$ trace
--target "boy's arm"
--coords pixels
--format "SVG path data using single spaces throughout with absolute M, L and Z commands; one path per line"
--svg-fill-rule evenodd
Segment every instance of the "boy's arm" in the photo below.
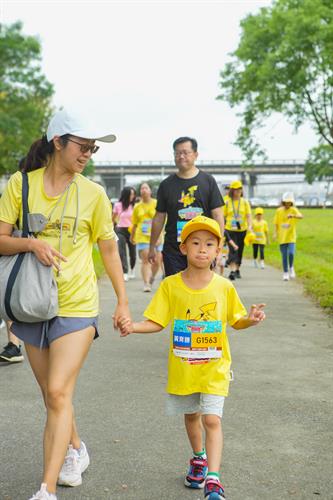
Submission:
M 132 333 L 155 333 L 161 331 L 164 327 L 159 324 L 154 322 L 150 320 L 146 320 L 139 322 L 132 322 L 130 318 L 126 317 L 122 317 L 118 323 L 120 331 L 120 337 L 124 337 Z
M 235 323 L 231 326 L 236 330 L 245 329 L 252 326 L 256 326 L 259 323 L 265 319 L 265 314 L 263 310 L 262 310 L 265 306 L 265 304 L 261 304 L 257 305 L 252 305 L 249 313 L 248 316 L 241 318 Z

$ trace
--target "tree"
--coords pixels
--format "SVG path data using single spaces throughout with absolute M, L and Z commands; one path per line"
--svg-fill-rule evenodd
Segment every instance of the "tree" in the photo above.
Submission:
M 333 148 L 333 12 L 331 0 L 276 0 L 271 7 L 261 8 L 257 15 L 248 15 L 241 23 L 241 39 L 238 47 L 231 55 L 232 59 L 220 73 L 222 94 L 217 98 L 226 100 L 232 107 L 242 105 L 239 115 L 242 119 L 236 142 L 241 148 L 248 163 L 256 157 L 264 154 L 254 136 L 254 131 L 262 125 L 272 112 L 282 113 L 294 126 L 296 130 L 303 124 L 307 122 L 312 125 L 319 138 L 319 144 L 324 143 L 328 149 Z M 308 164 L 310 170 L 316 157 L 312 155 L 312 161 Z M 327 150 L 318 146 L 321 151 Z
M 18 22 L 9 26 L 0 25 L 0 175 L 17 170 L 18 162 L 27 152 L 32 142 L 41 136 L 45 132 L 48 119 L 52 111 L 51 106 L 51 98 L 53 94 L 53 87 L 42 74 L 40 65 L 41 57 L 41 46 L 39 41 L 36 37 L 22 35 L 22 23 Z

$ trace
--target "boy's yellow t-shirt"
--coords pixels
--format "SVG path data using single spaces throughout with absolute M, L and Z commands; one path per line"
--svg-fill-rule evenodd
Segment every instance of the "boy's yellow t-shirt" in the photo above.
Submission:
M 300 213 L 296 207 L 292 206 L 290 208 L 280 207 L 277 209 L 274 218 L 274 224 L 278 226 L 277 229 L 278 244 L 295 243 L 296 241 L 296 224 L 299 219 L 292 218 L 288 218 L 288 215 L 300 215 Z
M 252 220 L 252 224 L 254 235 L 255 233 L 256 239 L 252 243 L 266 245 L 267 241 L 266 233 L 267 235 L 268 233 L 268 226 L 267 222 L 263 219 L 259 221 L 255 218 Z
M 155 216 L 157 199 L 151 199 L 149 203 L 145 203 L 141 201 L 135 205 L 133 210 L 132 217 L 132 224 L 137 226 L 135 234 L 135 243 L 150 243 L 150 238 L 151 232 L 152 220 Z
M 231 355 L 226 330 L 226 324 L 232 325 L 247 314 L 246 310 L 240 300 L 236 290 L 230 281 L 214 273 L 211 281 L 206 288 L 198 290 L 191 289 L 184 284 L 182 277 L 182 272 L 164 279 L 144 313 L 145 317 L 165 327 L 170 323 L 170 335 L 167 392 L 171 394 L 185 395 L 199 392 L 218 395 L 227 396 L 230 378 Z
M 247 230 L 248 227 L 246 215 L 251 214 L 251 208 L 249 203 L 247 199 L 241 198 L 238 200 L 233 200 L 228 197 L 223 207 L 223 211 L 225 219 L 225 229 L 238 232 Z M 237 222 L 239 223 L 239 229 Z
M 75 175 L 75 182 L 70 186 L 67 203 L 64 213 L 62 237 L 62 254 L 67 258 L 67 262 L 61 262 L 61 274 L 55 273 L 55 277 L 58 285 L 59 307 L 59 316 L 70 317 L 95 317 L 98 313 L 98 291 L 92 256 L 93 244 L 99 240 L 106 240 L 115 238 L 112 220 L 111 204 L 103 188 L 81 175 Z M 58 201 L 59 204 L 52 214 L 43 231 L 37 235 L 38 239 L 44 240 L 59 251 L 61 216 L 64 208 L 66 196 L 51 197 L 47 196 L 44 190 L 43 178 L 45 167 L 28 173 L 29 187 L 29 195 L 28 200 L 30 213 L 42 213 L 47 219 Z M 22 176 L 20 172 L 16 172 L 10 179 L 0 201 L 0 220 L 14 225 L 18 219 L 22 228 Z M 77 242 L 73 242 L 75 218 L 78 213 L 78 219 Z M 77 207 L 77 193 L 79 203 Z

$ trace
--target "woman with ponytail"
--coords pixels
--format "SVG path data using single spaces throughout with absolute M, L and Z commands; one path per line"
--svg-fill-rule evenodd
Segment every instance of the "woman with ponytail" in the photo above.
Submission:
M 111 280 L 118 300 L 113 319 L 115 329 L 120 317 L 127 314 L 128 306 L 121 265 L 112 220 L 111 206 L 103 188 L 81 175 L 92 154 L 97 151 L 96 140 L 109 143 L 115 141 L 115 136 L 99 130 L 89 130 L 75 118 L 62 109 L 51 119 L 46 134 L 32 145 L 20 168 L 28 173 L 29 189 L 29 208 L 31 213 L 43 214 L 47 222 L 35 238 L 12 238 L 13 227 L 18 219 L 22 224 L 22 174 L 18 171 L 11 177 L 0 201 L 0 255 L 11 255 L 23 252 L 32 252 L 44 265 L 53 267 L 58 287 L 59 311 L 56 317 L 47 322 L 35 323 L 12 323 L 12 332 L 25 343 L 25 349 L 35 377 L 41 389 L 47 413 L 47 419 L 44 434 L 44 470 L 41 488 L 30 500 L 56 500 L 56 484 L 76 486 L 82 483 L 82 474 L 89 464 L 89 457 L 86 446 L 80 438 L 76 427 L 72 400 L 77 378 L 94 338 L 98 337 L 98 292 L 92 257 L 92 249 L 94 242 L 98 244 L 107 273 Z

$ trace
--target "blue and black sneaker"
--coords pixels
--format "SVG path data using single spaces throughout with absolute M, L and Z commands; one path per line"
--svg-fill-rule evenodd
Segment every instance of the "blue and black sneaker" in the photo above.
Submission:
M 189 470 L 184 482 L 185 486 L 196 489 L 200 489 L 204 488 L 205 479 L 207 475 L 208 469 L 207 458 L 193 457 L 190 461 L 190 465 Z
M 205 500 L 225 500 L 225 496 L 224 489 L 222 485 L 218 479 L 213 479 L 209 478 L 205 483 L 204 488 L 204 496 Z

